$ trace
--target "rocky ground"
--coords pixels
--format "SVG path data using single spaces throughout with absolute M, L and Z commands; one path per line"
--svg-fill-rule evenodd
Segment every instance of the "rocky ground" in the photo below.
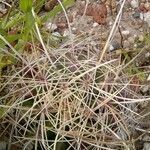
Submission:
M 108 0 L 105 3 L 101 1 L 89 0 L 88 4 L 83 0 L 77 0 L 74 6 L 66 10 L 66 13 L 68 18 L 66 19 L 65 13 L 61 13 L 53 20 L 48 20 L 43 26 L 43 31 L 45 29 L 55 36 L 55 40 L 58 40 L 58 44 L 62 45 L 65 40 L 59 41 L 58 37 L 62 37 L 64 39 L 70 38 L 74 38 L 78 37 L 83 40 L 88 37 L 89 37 L 89 42 L 88 47 L 92 50 L 98 60 L 98 58 L 105 45 L 112 28 L 115 22 L 115 20 L 120 9 L 123 1 L 115 0 L 110 1 Z M 144 85 L 137 90 L 143 95 L 149 97 L 150 95 L 150 72 L 149 74 L 150 66 L 150 10 L 150 0 L 126 0 L 121 16 L 119 20 L 116 25 L 118 27 L 114 31 L 110 40 L 107 47 L 106 57 L 113 57 L 111 58 L 120 57 L 121 53 L 126 54 L 122 56 L 130 57 L 130 59 L 136 57 L 133 61 L 136 67 L 142 71 L 146 72 L 146 76 L 140 82 L 139 79 L 135 79 L 135 82 L 143 84 Z M 140 104 L 138 110 L 136 111 L 145 116 L 139 122 L 139 128 L 149 131 L 150 127 L 150 108 L 149 110 L 150 102 Z M 136 148 L 138 150 L 150 150 L 150 136 L 147 132 L 140 137 L 142 138 L 137 141 Z M 43 15 L 47 12 L 50 11 L 57 5 L 56 1 L 50 2 L 48 1 L 43 8 L 41 15 Z M 2 16 L 7 11 L 6 7 L 7 3 L 0 3 L 0 15 Z M 5 150 L 6 144 L 3 140 L 0 143 L 0 150 Z M 136 131 L 134 136 L 140 136 L 142 131 L 139 130 L 138 132 Z M 83 47 L 88 46 L 83 43 Z
M 99 1 L 90 1 L 87 7 L 85 1 L 77 1 L 75 5 L 71 8 L 67 10 L 68 17 L 69 21 L 69 26 L 72 30 L 72 36 L 77 36 L 83 34 L 87 36 L 92 36 L 93 39 L 91 43 L 92 45 L 96 46 L 98 51 L 102 49 L 107 39 L 115 20 L 116 15 L 119 10 L 122 1 L 112 1 L 112 4 L 107 3 L 103 4 Z M 113 33 L 113 37 L 110 42 L 108 48 L 108 53 L 122 48 L 127 52 L 131 51 L 132 49 L 141 48 L 147 49 L 148 45 L 145 43 L 145 35 L 150 34 L 150 2 L 145 0 L 145 1 L 128 0 L 125 4 L 121 18 L 118 23 L 118 29 Z M 60 13 L 53 23 L 50 19 L 45 25 L 44 28 L 46 28 L 55 35 L 66 36 L 70 35 L 68 27 L 68 23 L 64 14 L 65 13 Z M 143 53 L 140 57 L 140 62 L 138 61 L 139 65 L 147 62 L 147 65 L 149 65 L 149 50 L 146 50 L 145 57 Z M 96 13 L 99 12 L 99 14 Z

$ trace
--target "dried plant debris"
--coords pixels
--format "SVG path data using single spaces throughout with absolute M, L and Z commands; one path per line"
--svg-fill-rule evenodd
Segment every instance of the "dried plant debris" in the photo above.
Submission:
M 96 149 L 103 150 L 149 150 L 150 102 L 150 88 L 149 83 L 150 79 L 150 48 L 149 23 L 148 25 L 149 16 L 144 17 L 149 11 L 149 2 L 144 0 L 127 0 L 120 18 L 117 23 L 109 42 L 107 43 L 108 38 L 112 30 L 119 9 L 123 1 L 107 0 L 83 0 L 77 0 L 73 6 L 61 11 L 57 11 L 57 15 L 42 22 L 41 15 L 51 14 L 51 11 L 60 6 L 59 0 L 48 0 L 42 2 L 37 14 L 37 22 L 33 22 L 35 25 L 29 34 L 29 38 L 25 41 L 25 45 L 18 45 L 24 50 L 18 52 L 14 57 L 18 62 L 2 68 L 0 99 L 0 124 L 1 136 L 8 140 L 0 140 L 1 147 L 6 149 L 7 145 L 13 149 L 30 149 L 83 150 L 92 150 Z M 10 40 L 10 46 L 5 46 L 3 51 L 11 54 L 11 48 L 17 49 L 18 43 L 23 41 L 23 39 L 18 39 L 13 41 Z M 11 37 L 21 33 L 24 23 L 21 22 L 15 30 L 14 26 L 7 31 Z M 19 10 L 19 15 L 25 14 Z M 101 61 L 97 61 L 104 54 Z M 107 46 L 106 51 L 103 50 Z

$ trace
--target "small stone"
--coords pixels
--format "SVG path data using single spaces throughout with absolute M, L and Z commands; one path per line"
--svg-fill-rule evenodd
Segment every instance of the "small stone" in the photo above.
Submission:
M 58 3 L 58 1 L 52 0 L 53 1 L 49 0 L 51 1 L 47 1 L 44 6 L 44 9 L 47 11 L 51 11 Z
M 138 8 L 139 4 L 138 0 L 131 0 L 130 3 L 131 7 L 134 8 Z
M 4 14 L 8 11 L 7 10 L 4 3 L 1 3 L 0 6 L 0 11 L 3 15 Z
M 113 51 L 118 49 L 122 47 L 121 46 L 119 42 L 115 41 L 113 41 L 109 46 L 109 51 Z
M 139 9 L 142 13 L 146 13 L 147 11 L 146 7 L 145 9 L 145 4 L 143 3 L 141 3 L 139 7 Z
M 149 73 L 147 80 L 148 81 L 150 81 L 150 75 Z
M 57 29 L 57 25 L 50 22 L 49 22 L 45 24 L 45 28 L 48 30 L 53 31 Z
M 139 39 L 140 42 L 143 42 L 144 40 L 144 36 L 143 35 L 139 35 L 138 39 Z
M 96 22 L 94 22 L 93 25 L 93 27 L 97 27 L 99 24 Z
M 126 36 L 128 36 L 130 32 L 128 31 L 130 30 L 126 30 L 122 31 L 122 34 Z
M 60 33 L 58 32 L 53 32 L 52 35 L 57 37 L 61 37 Z
M 112 26 L 113 24 L 113 22 L 111 20 L 109 23 L 109 26 Z
M 92 46 L 96 46 L 98 44 L 94 41 L 92 41 L 90 42 Z
M 147 22 L 147 23 L 150 28 L 150 11 L 149 11 L 145 13 L 140 13 L 140 19 L 146 22 Z
M 149 58 L 150 56 L 150 52 L 147 52 L 145 55 L 146 58 Z
M 138 12 L 136 12 L 132 14 L 133 18 L 137 19 L 140 18 L 140 13 Z
M 137 48 L 139 46 L 136 44 L 134 44 L 134 48 Z
M 63 36 L 66 37 L 70 35 L 70 33 L 68 29 L 67 29 L 65 30 L 64 31 Z
M 62 36 L 61 36 L 59 32 L 53 32 L 52 35 L 52 39 L 57 42 L 59 42 Z
M 139 31 L 142 32 L 145 30 L 142 28 L 140 28 Z
M 76 31 L 77 30 L 74 26 L 72 29 L 72 31 Z
M 133 44 L 135 40 L 135 38 L 133 37 L 129 37 L 128 39 L 129 43 Z
M 150 87 L 149 85 L 145 85 L 145 86 L 141 88 L 141 92 L 145 94 L 146 93 L 149 91 Z
M 110 45 L 109 47 L 109 51 L 113 51 L 114 49 L 113 45 Z
M 149 12 L 150 8 L 150 3 L 148 2 L 144 4 L 144 6 Z

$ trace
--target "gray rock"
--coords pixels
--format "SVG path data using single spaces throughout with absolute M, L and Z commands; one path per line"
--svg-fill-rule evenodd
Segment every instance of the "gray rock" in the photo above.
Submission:
M 122 33 L 124 36 L 128 36 L 130 33 L 130 31 L 128 30 L 123 30 Z
M 150 52 L 147 52 L 145 55 L 146 58 L 149 58 L 150 56 Z
M 150 28 L 150 11 L 149 11 L 145 13 L 140 13 L 140 19 L 146 22 L 147 22 L 147 23 Z
M 140 13 L 138 12 L 136 12 L 132 14 L 133 18 L 138 19 L 140 18 Z
M 140 42 L 143 42 L 144 40 L 144 36 L 143 35 L 139 35 L 138 38 Z
M 131 7 L 135 9 L 136 8 L 139 6 L 139 1 L 137 0 L 131 0 L 130 3 Z
M 129 43 L 132 44 L 134 43 L 135 39 L 134 37 L 129 37 L 128 40 Z
M 3 15 L 4 14 L 8 11 L 7 10 L 4 3 L 0 3 L 0 11 Z
M 108 50 L 111 51 L 113 51 L 121 48 L 121 44 L 117 41 L 113 41 L 109 46 Z
M 53 23 L 49 22 L 46 22 L 45 27 L 45 29 L 51 31 L 52 32 L 57 29 L 57 25 Z
M 146 85 L 141 88 L 141 92 L 144 94 L 149 93 L 150 89 L 150 85 Z

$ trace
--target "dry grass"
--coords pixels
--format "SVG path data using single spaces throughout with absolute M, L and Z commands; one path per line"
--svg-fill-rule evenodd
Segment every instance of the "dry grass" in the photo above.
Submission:
M 5 82 L 2 85 L 1 90 L 6 93 L 0 98 L 5 104 L 0 106 L 5 109 L 1 117 L 2 123 L 8 126 L 8 131 L 11 130 L 10 143 L 18 143 L 25 149 L 31 149 L 30 145 L 34 144 L 37 150 L 39 146 L 42 149 L 79 149 L 110 149 L 134 149 L 136 140 L 132 135 L 138 126 L 138 118 L 143 117 L 137 112 L 139 103 L 150 100 L 150 98 L 141 97 L 135 89 L 140 85 L 132 83 L 132 77 L 129 77 L 124 70 L 125 64 L 121 62 L 121 57 L 114 58 L 109 58 L 109 56 L 106 52 L 108 44 L 114 32 L 112 32 L 109 37 L 100 59 L 89 43 L 89 39 L 93 40 L 91 37 L 87 37 L 82 41 L 77 38 L 69 40 L 58 48 L 55 49 L 45 45 L 37 24 L 35 24 L 37 34 L 39 38 L 42 48 L 37 47 L 34 40 L 31 45 L 32 54 L 26 52 L 21 55 L 17 53 L 13 47 L 12 47 L 1 37 L 10 48 L 16 53 L 16 57 L 20 59 L 20 64 L 16 65 L 8 75 L 3 76 Z M 114 24 L 112 31 L 116 29 Z

